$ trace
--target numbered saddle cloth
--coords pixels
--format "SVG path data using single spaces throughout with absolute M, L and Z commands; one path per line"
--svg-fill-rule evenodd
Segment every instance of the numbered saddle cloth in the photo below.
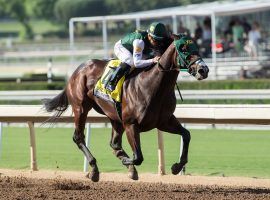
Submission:
M 117 67 L 120 65 L 121 61 L 119 60 L 113 60 L 109 61 L 105 68 L 105 70 L 102 76 L 98 81 L 95 86 L 94 91 L 94 95 L 103 99 L 106 100 L 113 102 L 117 102 L 119 103 L 121 102 L 122 90 L 122 86 L 124 82 L 125 78 L 125 76 L 122 77 L 118 82 L 114 91 L 110 91 L 105 88 L 106 84 Z

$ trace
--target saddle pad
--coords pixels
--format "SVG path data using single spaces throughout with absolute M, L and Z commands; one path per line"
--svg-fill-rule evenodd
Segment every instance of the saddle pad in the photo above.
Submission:
M 105 70 L 102 76 L 98 81 L 95 86 L 94 91 L 94 95 L 103 99 L 106 100 L 113 102 L 121 102 L 122 88 L 125 78 L 125 76 L 122 77 L 118 82 L 114 91 L 111 92 L 105 88 L 105 84 L 111 76 L 115 69 L 120 65 L 121 61 L 119 60 L 112 60 L 110 61 L 109 61 L 105 68 Z

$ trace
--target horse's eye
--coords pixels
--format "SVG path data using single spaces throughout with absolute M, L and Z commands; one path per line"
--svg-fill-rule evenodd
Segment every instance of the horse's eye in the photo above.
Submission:
M 194 71 L 193 72 L 193 68 L 189 67 L 191 68 L 188 68 L 188 72 L 193 75 Z
M 184 46 L 184 48 L 182 48 L 182 52 L 187 52 L 187 50 Z
M 187 46 L 185 45 L 181 45 L 180 47 L 182 52 L 187 52 Z
M 186 58 L 187 60 L 191 60 L 192 56 L 193 55 L 188 55 Z

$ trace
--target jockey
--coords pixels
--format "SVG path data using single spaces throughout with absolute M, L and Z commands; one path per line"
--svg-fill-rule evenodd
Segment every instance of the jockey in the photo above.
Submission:
M 115 44 L 114 49 L 115 54 L 121 62 L 120 66 L 115 70 L 106 85 L 106 89 L 112 91 L 116 88 L 117 83 L 123 76 L 128 74 L 131 68 L 143 68 L 151 65 L 157 63 L 160 57 L 158 56 L 154 56 L 154 49 L 158 49 L 168 39 L 169 35 L 167 30 L 164 24 L 157 22 L 152 23 L 147 31 L 136 31 L 125 36 Z

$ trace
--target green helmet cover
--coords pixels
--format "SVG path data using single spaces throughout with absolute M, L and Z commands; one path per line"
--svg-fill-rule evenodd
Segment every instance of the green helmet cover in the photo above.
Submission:
M 183 66 L 189 65 L 190 62 L 189 57 L 194 54 L 198 54 L 199 50 L 197 46 L 190 37 L 186 36 L 183 36 L 179 39 L 174 41 L 174 43 L 176 50 L 178 54 L 177 61 L 178 59 L 178 65 Z
M 167 30 L 164 24 L 159 22 L 155 22 L 151 24 L 148 30 L 148 32 L 150 35 L 151 36 L 156 40 L 162 40 L 168 36 Z

